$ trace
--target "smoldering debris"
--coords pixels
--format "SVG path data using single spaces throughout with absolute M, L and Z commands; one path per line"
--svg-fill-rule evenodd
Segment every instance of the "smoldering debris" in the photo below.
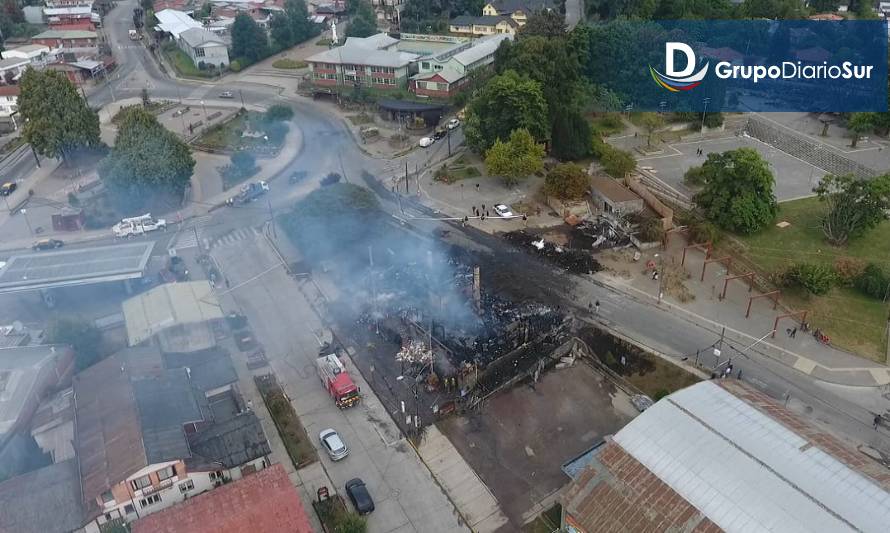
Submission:
M 590 251 L 560 246 L 533 235 L 522 229 L 504 234 L 504 239 L 519 248 L 542 257 L 569 272 L 576 274 L 591 274 L 599 271 L 603 268 L 598 261 L 591 255 Z

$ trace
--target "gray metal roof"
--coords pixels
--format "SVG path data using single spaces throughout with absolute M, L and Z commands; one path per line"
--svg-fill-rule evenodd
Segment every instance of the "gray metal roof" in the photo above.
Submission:
M 454 55 L 453 59 L 466 67 L 471 65 L 477 61 L 495 52 L 504 40 L 512 40 L 513 36 L 509 34 L 500 34 L 484 38 L 476 41 L 472 47 Z
M 270 446 L 264 433 L 259 418 L 251 411 L 247 411 L 223 422 L 215 423 L 208 428 L 189 436 L 189 442 L 194 456 L 210 461 L 219 461 L 227 468 L 233 468 L 264 456 L 271 454 Z
M 50 465 L 32 472 L 18 476 L 0 484 L 0 531 L 22 533 L 66 532 L 75 530 L 83 526 L 84 514 L 81 502 L 81 493 L 76 461 L 73 459 Z
M 840 459 L 713 382 L 703 382 L 674 393 L 653 405 L 615 435 L 614 441 L 667 485 L 699 510 L 724 531 L 799 532 L 826 531 L 853 531 L 885 533 L 890 523 L 890 493 L 871 478 L 845 464 Z
M 195 48 L 206 46 L 225 46 L 225 41 L 214 33 L 203 28 L 190 28 L 179 33 L 179 38 L 185 41 L 190 47 Z
M 353 64 L 397 68 L 405 66 L 420 57 L 421 55 L 393 50 L 383 50 L 371 49 L 361 44 L 352 44 L 351 39 L 344 45 L 330 49 L 307 58 L 307 62 L 316 63 L 345 64 Z
M 164 354 L 165 367 L 169 369 L 182 368 L 188 368 L 191 381 L 193 386 L 200 391 L 206 392 L 238 381 L 238 377 L 229 354 L 221 349 L 214 349 L 190 353 L 172 353 Z
M 189 456 L 189 449 L 186 437 L 182 426 L 187 423 L 205 420 L 197 403 L 185 369 L 167 370 L 160 376 L 132 380 L 133 388 L 138 408 L 146 454 L 149 464 L 184 458 Z
M 26 408 L 33 401 L 37 401 L 49 386 L 55 386 L 55 382 L 48 383 L 45 377 L 48 369 L 57 364 L 57 358 L 66 353 L 68 347 L 62 346 L 41 345 L 0 348 L 0 442 L 16 425 L 23 414 L 27 413 Z
M 38 289 L 81 285 L 138 278 L 142 276 L 155 243 L 151 241 L 46 252 L 38 252 L 12 256 L 0 270 L 0 293 L 34 290 Z

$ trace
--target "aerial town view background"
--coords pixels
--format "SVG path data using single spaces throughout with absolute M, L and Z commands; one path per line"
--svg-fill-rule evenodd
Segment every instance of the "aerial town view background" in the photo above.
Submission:
M 651 80 L 634 94 L 617 85 L 609 70 L 640 62 L 627 43 L 663 39 L 666 31 L 651 21 L 670 19 L 824 23 L 887 19 L 890 3 L 856 0 L 89 0 L 4 1 L 0 26 L 0 532 L 82 532 L 408 532 L 888 531 L 890 504 L 890 112 L 759 111 L 770 98 L 753 82 L 718 97 L 746 111 L 724 111 L 712 91 L 692 108 L 673 108 L 669 95 L 650 111 L 640 102 L 661 88 Z M 830 56 L 803 26 L 779 33 L 801 64 L 820 65 Z M 698 45 L 701 60 L 741 65 L 755 61 L 755 48 Z

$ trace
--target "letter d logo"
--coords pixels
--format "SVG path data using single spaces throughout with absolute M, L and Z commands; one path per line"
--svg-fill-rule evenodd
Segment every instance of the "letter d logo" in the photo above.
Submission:
M 683 78 L 691 75 L 694 71 L 696 63 L 695 53 L 690 46 L 684 43 L 676 42 L 665 42 L 665 73 L 668 77 L 677 78 Z M 675 70 L 674 63 L 676 52 L 682 52 L 686 57 L 686 67 L 681 71 Z

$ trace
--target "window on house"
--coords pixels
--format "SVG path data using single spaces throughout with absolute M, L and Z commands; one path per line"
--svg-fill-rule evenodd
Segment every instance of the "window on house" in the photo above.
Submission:
M 439 71 L 443 70 L 443 66 L 438 64 L 434 66 L 434 70 L 437 71 Z
M 428 62 L 422 62 L 422 68 L 425 69 L 430 69 L 430 63 Z
M 159 471 L 158 472 L 158 477 L 159 481 L 162 481 L 174 477 L 176 473 L 173 464 Z
M 132 480 L 131 483 L 133 489 L 138 490 L 142 489 L 151 485 L 150 479 L 148 475 L 146 475 L 139 478 Z
M 112 502 L 115 500 L 111 491 L 106 491 L 101 495 L 103 503 L 107 503 Z
M 190 490 L 194 489 L 194 484 L 192 480 L 187 480 L 186 482 L 179 484 L 179 489 L 181 493 L 184 493 Z
M 124 508 L 124 512 L 127 514 L 131 514 L 135 512 L 135 507 L 131 504 L 126 504 Z
M 194 49 L 195 53 L 195 56 L 198 57 L 204 57 L 205 55 L 205 50 L 202 48 L 196 48 Z
M 143 508 L 147 507 L 151 505 L 156 504 L 162 501 L 160 494 L 157 493 L 140 500 L 140 506 Z
M 213 472 L 210 472 L 209 477 L 211 481 L 219 480 L 223 480 L 223 475 L 222 471 L 217 471 Z

